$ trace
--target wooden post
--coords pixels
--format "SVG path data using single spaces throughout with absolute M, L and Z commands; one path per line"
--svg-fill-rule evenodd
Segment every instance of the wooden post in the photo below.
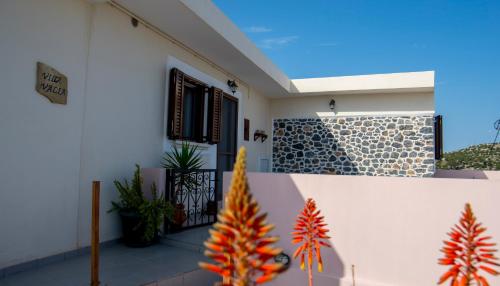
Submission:
M 97 286 L 100 284 L 99 279 L 99 218 L 100 196 L 100 181 L 93 181 L 92 186 L 92 214 L 91 237 L 91 286 Z

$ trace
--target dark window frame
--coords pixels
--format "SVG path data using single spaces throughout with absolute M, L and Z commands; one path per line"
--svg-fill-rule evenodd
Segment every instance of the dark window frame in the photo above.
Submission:
M 168 123 L 167 134 L 170 140 L 183 140 L 201 143 L 206 143 L 206 138 L 204 134 L 205 130 L 205 100 L 208 90 L 208 85 L 201 81 L 184 73 L 177 68 L 173 68 L 170 73 L 169 94 Z M 186 88 L 189 88 L 195 91 L 193 103 L 194 104 L 192 112 L 194 116 L 193 120 L 194 120 L 192 133 L 188 137 L 184 132 L 184 124 L 186 123 L 184 119 L 185 108 L 184 101 L 186 94 Z

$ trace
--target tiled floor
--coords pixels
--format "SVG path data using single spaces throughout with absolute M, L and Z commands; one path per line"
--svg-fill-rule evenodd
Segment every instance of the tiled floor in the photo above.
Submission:
M 101 285 L 138 286 L 180 275 L 198 269 L 198 262 L 205 259 L 200 248 L 208 233 L 207 228 L 200 228 L 178 233 L 170 236 L 164 243 L 145 248 L 131 248 L 118 244 L 101 249 L 100 266 L 100 275 Z M 62 261 L 10 275 L 0 280 L 0 286 L 48 285 L 53 286 L 89 286 L 90 255 L 82 255 Z M 171 236 L 173 242 L 181 243 L 178 247 L 168 242 Z
M 163 242 L 170 246 L 182 248 L 197 251 L 203 254 L 204 250 L 203 242 L 207 239 L 209 235 L 208 231 L 210 227 L 206 226 L 208 227 L 203 227 L 195 228 L 181 232 L 172 234 L 169 234 Z

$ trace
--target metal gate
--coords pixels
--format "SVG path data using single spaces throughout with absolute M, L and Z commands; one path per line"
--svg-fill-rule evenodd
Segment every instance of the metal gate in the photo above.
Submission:
M 165 230 L 172 232 L 178 231 L 183 229 L 212 224 L 216 221 L 217 212 L 218 212 L 215 193 L 216 189 L 217 178 L 215 169 L 179 170 L 181 169 L 166 169 L 166 199 L 170 201 L 174 207 L 174 214 L 172 220 L 166 221 Z

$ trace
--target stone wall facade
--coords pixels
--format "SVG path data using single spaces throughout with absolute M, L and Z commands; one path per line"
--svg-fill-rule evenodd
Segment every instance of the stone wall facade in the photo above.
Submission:
M 317 173 L 347 175 L 424 177 L 432 176 L 435 170 L 434 147 L 434 121 L 432 116 L 419 116 L 375 117 L 362 116 L 356 117 L 301 119 L 274 119 L 273 124 L 273 172 L 296 173 Z

